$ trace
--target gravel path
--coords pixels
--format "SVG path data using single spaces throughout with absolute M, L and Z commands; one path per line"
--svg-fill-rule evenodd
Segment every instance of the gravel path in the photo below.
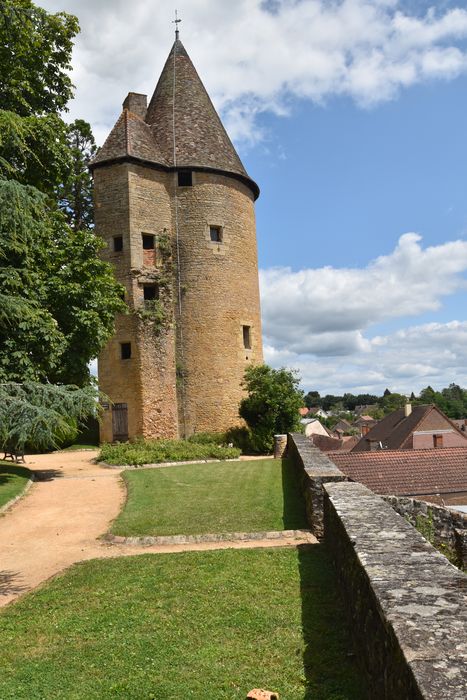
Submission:
M 127 556 L 145 553 L 170 553 L 184 551 L 202 551 L 216 549 L 285 546 L 295 546 L 315 541 L 311 534 L 293 535 L 276 539 L 239 540 L 142 546 L 110 543 L 96 539 L 107 532 L 110 522 L 117 516 L 124 502 L 125 493 L 119 470 L 103 468 L 93 463 L 98 451 L 78 451 L 29 456 L 25 465 L 35 472 L 36 481 L 26 495 L 0 518 L 0 607 L 6 605 L 76 562 L 97 558 Z

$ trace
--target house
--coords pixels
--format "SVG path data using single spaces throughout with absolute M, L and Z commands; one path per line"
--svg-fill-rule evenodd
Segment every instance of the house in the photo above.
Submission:
M 378 404 L 368 404 L 364 405 L 359 405 L 355 406 L 354 412 L 359 416 L 363 414 L 367 414 L 371 411 L 372 411 L 376 410 L 380 408 Z
M 348 432 L 352 430 L 352 427 L 350 423 L 344 419 L 340 419 L 334 426 L 332 431 L 340 437 L 342 437 L 343 434 Z
M 316 417 L 326 418 L 330 415 L 328 413 L 321 408 L 319 407 L 313 407 L 309 409 L 308 414 L 311 416 Z
M 375 426 L 377 422 L 375 419 L 368 415 L 361 415 L 353 422 L 352 427 L 358 429 L 361 437 L 367 434 L 371 428 Z
M 309 437 L 313 435 L 320 435 L 328 437 L 330 436 L 330 432 L 328 431 L 326 427 L 321 424 L 320 421 L 315 418 L 305 418 L 300 421 L 301 424 L 305 426 L 305 436 Z
M 426 449 L 410 450 L 381 450 L 374 452 L 328 452 L 327 455 L 350 480 L 362 483 L 377 494 L 415 497 L 438 503 L 467 503 L 467 446 L 462 447 L 447 447 L 441 450 Z
M 376 424 L 367 434 L 362 437 L 351 452 L 356 452 L 380 450 L 412 450 L 448 447 L 467 447 L 467 437 L 439 408 L 432 404 L 412 406 L 408 404 L 403 408 L 399 409 L 388 415 Z
M 452 422 L 463 432 L 467 432 L 467 419 L 463 418 L 464 419 L 452 419 Z
M 309 411 L 310 410 L 306 407 L 301 407 L 303 408 L 299 408 L 299 413 L 302 418 L 304 418 L 308 415 Z

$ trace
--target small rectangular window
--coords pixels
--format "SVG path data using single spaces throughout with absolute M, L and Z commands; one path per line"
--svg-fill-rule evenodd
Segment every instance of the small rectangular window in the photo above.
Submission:
M 192 186 L 192 171 L 179 171 L 178 174 L 178 186 L 183 187 Z
M 142 243 L 143 249 L 148 250 L 154 249 L 155 247 L 155 236 L 150 234 L 144 234 L 143 232 L 142 237 Z
M 244 348 L 247 349 L 251 349 L 251 327 L 249 326 L 243 326 L 243 340 Z
M 222 243 L 222 232 L 221 227 L 217 226 L 210 226 L 210 238 L 212 242 Z
M 442 448 L 443 446 L 443 435 L 433 435 L 433 447 L 436 448 Z
M 123 249 L 123 237 L 121 236 L 117 236 L 113 237 L 113 248 L 114 252 L 121 252 Z
M 127 342 L 120 344 L 121 354 L 121 359 L 123 360 L 132 358 L 131 357 L 131 343 Z
M 154 284 L 143 284 L 143 290 L 144 300 L 146 301 L 155 300 L 159 298 L 159 290 L 158 285 Z

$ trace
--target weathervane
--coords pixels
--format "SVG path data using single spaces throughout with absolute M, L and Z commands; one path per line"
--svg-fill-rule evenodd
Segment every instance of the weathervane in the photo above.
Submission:
M 175 35 L 176 40 L 180 39 L 179 38 L 179 32 L 178 25 L 182 20 L 178 18 L 178 13 L 176 8 L 175 11 L 175 19 L 172 23 L 176 24 Z

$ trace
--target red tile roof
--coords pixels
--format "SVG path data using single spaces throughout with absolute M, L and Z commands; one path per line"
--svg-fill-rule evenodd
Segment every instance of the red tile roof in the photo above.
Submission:
M 344 451 L 350 451 L 354 445 L 358 442 L 358 437 L 354 436 L 344 436 L 341 438 L 328 437 L 320 434 L 314 434 L 310 436 L 310 438 L 315 446 L 319 448 L 323 452 Z
M 418 450 L 381 450 L 373 452 L 328 452 L 327 456 L 335 463 L 337 467 L 353 481 L 358 481 L 379 494 L 410 495 L 447 494 L 467 491 L 467 447 L 453 447 L 449 448 Z
M 397 449 L 404 449 L 407 440 L 421 422 L 429 413 L 433 411 L 439 414 L 446 421 L 446 427 L 450 426 L 457 432 L 465 437 L 458 429 L 440 410 L 437 406 L 430 404 L 428 405 L 417 405 L 413 406 L 410 414 L 405 417 L 405 409 L 401 408 L 391 413 L 378 422 L 357 444 L 353 449 L 354 452 L 368 451 L 371 450 L 370 442 L 381 442 L 384 449 L 392 450 Z

